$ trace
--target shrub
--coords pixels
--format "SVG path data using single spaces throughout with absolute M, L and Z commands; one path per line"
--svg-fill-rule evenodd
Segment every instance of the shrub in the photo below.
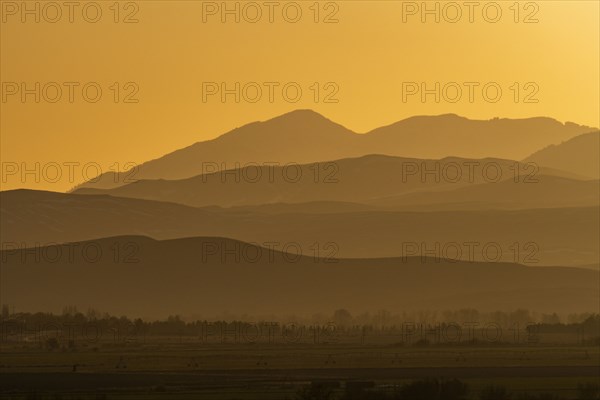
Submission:
M 466 384 L 456 379 L 448 381 L 440 381 L 436 379 L 427 379 L 420 381 L 416 381 L 406 385 L 400 391 L 400 399 L 415 400 L 460 400 L 465 398 L 468 392 L 468 388 Z
M 584 384 L 579 384 L 577 391 L 578 394 L 577 399 L 580 400 L 600 400 L 600 385 L 595 383 L 586 383 Z
M 479 396 L 480 400 L 508 400 L 512 398 L 512 395 L 508 392 L 507 388 L 503 386 L 499 386 L 491 385 L 492 386 L 485 387 L 482 391 Z

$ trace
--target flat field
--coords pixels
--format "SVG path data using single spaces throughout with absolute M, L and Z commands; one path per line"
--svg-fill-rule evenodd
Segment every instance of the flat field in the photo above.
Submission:
M 97 343 L 69 349 L 60 348 L 52 350 L 28 343 L 3 343 L 0 353 L 0 394 L 3 399 L 270 399 L 297 399 L 302 389 L 319 383 L 332 388 L 333 398 L 341 395 L 351 382 L 362 382 L 372 386 L 369 390 L 393 395 L 401 386 L 412 381 L 431 378 L 444 379 L 458 379 L 469 386 L 469 399 L 478 399 L 482 389 L 492 384 L 504 386 L 515 395 L 551 393 L 566 399 L 577 399 L 577 385 L 588 383 L 598 384 L 600 379 L 600 350 L 597 346 L 531 345 L 430 345 L 426 346 L 338 344 L 280 344 L 200 343 L 191 339 L 165 339 L 141 343 Z

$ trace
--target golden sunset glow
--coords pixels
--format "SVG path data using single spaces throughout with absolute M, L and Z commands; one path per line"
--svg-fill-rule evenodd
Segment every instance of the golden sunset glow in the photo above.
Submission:
M 1 156 L 3 162 L 32 163 L 97 162 L 105 171 L 130 162 L 141 163 L 196 142 L 213 138 L 236 127 L 257 120 L 265 120 L 295 109 L 312 109 L 358 133 L 412 116 L 453 113 L 473 119 L 547 117 L 599 127 L 599 3 L 595 1 L 547 1 L 538 3 L 539 9 L 526 8 L 527 1 L 519 3 L 517 18 L 513 2 L 500 2 L 503 16 L 497 24 L 485 21 L 480 7 L 474 9 L 472 24 L 468 19 L 468 8 L 460 1 L 462 16 L 456 24 L 445 20 L 455 18 L 455 10 L 440 5 L 440 23 L 434 21 L 436 15 L 426 15 L 427 23 L 421 23 L 421 9 L 415 15 L 405 2 L 383 1 L 352 1 L 318 4 L 318 17 L 312 2 L 300 2 L 303 17 L 296 24 L 285 21 L 280 7 L 274 9 L 271 24 L 266 6 L 262 6 L 262 18 L 251 24 L 256 12 L 240 2 L 240 23 L 235 23 L 235 15 L 226 15 L 226 23 L 221 22 L 221 2 L 170 1 L 167 8 L 164 1 L 139 2 L 136 10 L 120 3 L 119 23 L 114 23 L 115 13 L 109 2 L 101 2 L 103 15 L 98 23 L 86 23 L 78 7 L 70 24 L 66 8 L 58 23 L 44 21 L 43 10 L 38 24 L 30 14 L 23 24 L 19 8 L 15 14 L 11 2 L 3 1 L 3 21 L 1 25 L 1 77 L 3 84 Z M 57 103 L 42 100 L 36 104 L 31 94 L 23 104 L 19 93 L 11 95 L 6 83 L 24 83 L 30 88 L 50 82 L 79 82 L 70 104 L 66 85 Z M 423 103 L 418 94 L 403 100 L 403 82 L 425 83 L 429 89 L 455 81 L 464 89 L 461 98 L 454 103 L 429 95 Z M 262 96 L 254 104 L 229 94 L 224 103 L 218 94 L 203 100 L 204 82 L 226 83 L 230 89 L 254 81 L 263 88 Z M 72 183 L 63 178 L 56 183 L 4 179 L 3 190 L 23 187 L 65 191 L 84 179 Z M 101 100 L 93 104 L 82 99 L 81 89 L 87 82 L 97 82 L 103 91 Z M 481 88 L 487 83 L 496 82 L 503 90 L 500 100 L 492 104 L 482 97 Z M 281 88 L 288 82 L 297 82 L 304 92 L 296 103 L 284 99 Z M 464 82 L 479 82 L 471 103 Z M 278 83 L 271 103 L 265 81 Z M 122 102 L 137 89 L 137 103 Z M 536 103 L 523 102 L 526 95 L 535 92 Z M 117 81 L 119 85 L 118 103 L 114 103 Z M 46 18 L 53 18 L 54 10 L 47 9 Z M 537 19 L 538 23 L 525 23 L 525 18 Z M 520 90 L 515 104 L 515 82 Z M 129 16 L 138 23 L 123 23 Z
M 0 399 L 79 399 L 516 400 L 600 400 L 600 0 L 397 1 L 393 0 L 204 1 L 190 0 L 0 0 Z

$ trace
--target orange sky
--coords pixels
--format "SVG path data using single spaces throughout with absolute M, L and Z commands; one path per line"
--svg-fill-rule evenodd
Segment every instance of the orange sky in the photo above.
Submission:
M 96 163 L 105 171 L 128 162 L 143 162 L 198 141 L 209 139 L 250 121 L 263 120 L 297 108 L 311 108 L 359 133 L 417 114 L 455 113 L 472 118 L 550 116 L 559 120 L 600 127 L 599 78 L 599 1 L 521 1 L 515 9 L 513 1 L 479 2 L 470 23 L 466 2 L 457 2 L 463 15 L 457 23 L 445 21 L 456 16 L 456 9 L 441 1 L 439 23 L 434 22 L 435 14 L 422 24 L 420 10 L 414 15 L 402 14 L 422 2 L 368 1 L 315 2 L 274 2 L 273 23 L 264 2 L 240 2 L 240 23 L 236 23 L 232 14 L 223 24 L 220 12 L 221 2 L 171 1 L 120 2 L 118 17 L 112 1 L 79 2 L 70 23 L 67 7 L 55 24 L 56 10 L 40 2 L 40 22 L 35 22 L 36 14 L 22 16 L 22 2 L 1 1 L 2 16 L 0 45 L 2 93 L 1 114 L 1 162 L 32 168 L 54 162 L 62 166 L 62 179 L 3 176 L 2 190 L 20 187 L 64 191 L 83 180 L 82 165 L 94 163 L 86 172 L 93 174 Z M 430 88 L 456 81 L 463 90 L 462 97 L 454 103 L 429 95 L 423 103 L 418 94 L 403 100 L 403 82 L 425 82 Z M 237 81 L 248 89 L 237 104 L 230 94 L 223 103 L 218 93 L 203 100 L 203 86 L 207 82 L 225 82 L 232 89 Z M 83 99 L 82 86 L 93 81 L 102 89 L 102 97 L 96 104 Z M 492 81 L 504 91 L 496 103 L 484 100 L 481 88 Z M 282 94 L 282 87 L 292 81 L 303 90 L 296 104 Z M 35 103 L 33 93 L 21 101 L 21 82 L 32 88 L 40 81 L 40 103 Z M 464 82 L 478 82 L 471 103 Z M 495 3 L 503 12 L 498 23 L 487 22 L 495 17 Z M 63 163 L 76 163 L 72 181 Z M 137 87 L 136 103 L 122 102 Z M 525 102 L 526 95 L 536 91 L 537 104 Z M 95 4 L 103 11 L 97 23 L 86 22 L 95 18 Z M 243 20 L 255 18 L 257 3 L 263 16 L 254 23 Z M 66 82 L 76 82 L 71 103 Z M 455 87 L 447 86 L 446 99 L 456 96 Z M 57 85 L 62 87 L 62 96 L 52 104 Z M 273 102 L 269 100 L 269 85 L 264 82 L 274 82 Z M 262 95 L 256 102 L 246 101 L 256 97 L 256 86 L 261 87 Z M 302 12 L 298 22 L 291 23 L 296 14 L 296 3 Z M 324 102 L 325 96 L 337 90 L 332 103 Z M 287 93 L 292 98 L 295 84 L 289 84 Z M 88 85 L 88 96 L 94 97 L 94 85 Z M 516 86 L 520 89 L 517 103 L 514 98 Z M 128 16 L 138 23 L 123 23 Z M 538 23 L 523 23 L 527 16 Z M 235 8 L 236 1 L 229 1 L 228 7 Z M 118 103 L 113 102 L 118 85 Z

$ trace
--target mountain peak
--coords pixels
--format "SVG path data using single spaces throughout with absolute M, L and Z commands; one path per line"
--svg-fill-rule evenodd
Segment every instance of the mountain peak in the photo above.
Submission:
M 549 144 L 559 143 L 579 134 L 587 133 L 590 129 L 574 125 L 563 125 L 555 121 L 549 124 L 547 119 L 527 119 L 471 120 L 457 114 L 445 114 L 434 116 L 415 116 L 363 134 L 359 134 L 331 120 L 311 109 L 296 109 L 266 120 L 253 122 L 236 128 L 214 139 L 197 143 L 141 165 L 136 174 L 136 180 L 147 179 L 183 179 L 203 174 L 207 165 L 229 168 L 238 164 L 274 162 L 281 163 L 306 163 L 335 160 L 373 154 L 431 159 L 438 159 L 451 155 L 464 158 L 483 158 L 492 156 L 496 158 L 520 160 Z M 114 173 L 106 173 L 101 180 L 85 184 L 86 187 L 106 188 L 120 186 L 117 182 L 125 179 L 125 173 L 115 179 Z
M 313 137 L 321 141 L 328 137 L 337 138 L 356 135 L 355 133 L 339 124 L 310 109 L 298 109 L 277 116 L 267 120 L 248 124 L 222 135 L 218 140 L 224 138 L 230 140 L 234 138 L 238 139 L 242 137 L 252 137 L 254 141 L 260 136 L 263 140 L 267 137 L 278 138 L 294 136 L 300 139 L 307 139 Z
M 325 122 L 334 123 L 324 116 L 311 109 L 297 109 L 292 111 L 285 113 L 265 121 L 266 123 L 274 121 L 284 121 L 287 123 L 320 123 Z
M 317 116 L 322 118 L 326 118 L 324 116 L 315 111 L 311 109 L 297 109 L 290 111 L 279 116 L 281 117 L 285 116 L 298 115 L 313 116 Z
M 228 139 L 243 137 L 260 134 L 265 135 L 273 134 L 280 135 L 286 132 L 291 132 L 307 134 L 311 132 L 318 132 L 322 133 L 330 130 L 338 131 L 342 130 L 346 133 L 354 133 L 349 130 L 311 109 L 297 109 L 263 121 L 258 121 L 252 122 L 232 130 L 220 136 L 216 140 L 227 138 Z M 196 145 L 203 143 L 199 142 Z

